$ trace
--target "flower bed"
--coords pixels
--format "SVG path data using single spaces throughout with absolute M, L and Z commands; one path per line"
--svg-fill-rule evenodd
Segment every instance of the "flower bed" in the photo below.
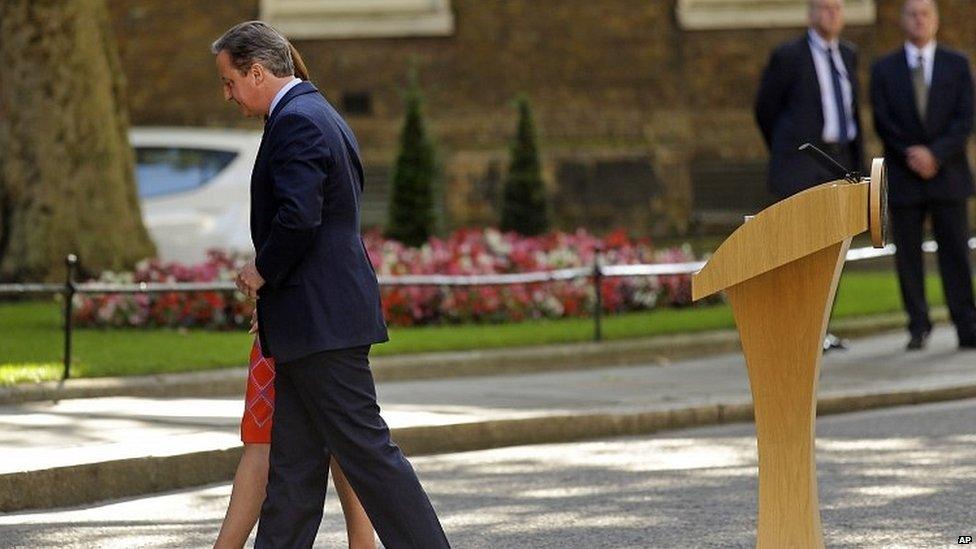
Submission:
M 212 292 L 177 292 L 157 294 L 74 294 L 74 318 L 78 326 L 119 327 L 178 327 L 237 328 L 249 325 L 252 307 L 240 293 Z M 163 263 L 156 260 L 145 260 L 136 265 L 135 272 L 103 272 L 96 282 L 127 284 L 147 282 L 205 282 L 234 281 L 238 269 L 246 262 L 243 258 L 231 256 L 219 251 L 210 251 L 206 260 L 200 264 L 187 266 L 177 263 Z
M 434 238 L 418 249 L 385 239 L 377 232 L 366 233 L 364 239 L 376 272 L 381 275 L 473 275 L 533 272 L 592 265 L 597 251 L 602 250 L 604 264 L 672 263 L 694 261 L 687 247 L 655 250 L 647 239 L 634 240 L 618 230 L 601 239 L 582 230 L 571 233 L 554 232 L 538 237 L 525 237 L 490 229 L 460 229 L 445 239 Z M 383 287 L 383 309 L 389 324 L 399 326 L 477 322 L 507 322 L 527 319 L 589 316 L 594 303 L 592 280 L 579 280 L 477 287 Z M 213 292 L 142 295 L 75 295 L 76 318 L 81 326 L 243 327 L 249 322 L 250 307 L 241 297 Z M 684 305 L 690 303 L 690 275 L 653 277 L 605 278 L 601 292 L 605 312 L 644 310 L 660 306 Z M 134 273 L 104 273 L 99 280 L 105 282 L 199 282 L 231 280 L 244 260 L 213 251 L 205 262 L 191 267 L 148 261 L 139 264 Z

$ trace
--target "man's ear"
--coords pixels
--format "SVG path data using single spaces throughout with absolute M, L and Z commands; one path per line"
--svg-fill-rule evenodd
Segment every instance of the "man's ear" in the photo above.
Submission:
M 255 84 L 260 85 L 264 80 L 266 75 L 264 67 L 258 63 L 253 63 L 249 70 L 249 75 L 253 80 Z

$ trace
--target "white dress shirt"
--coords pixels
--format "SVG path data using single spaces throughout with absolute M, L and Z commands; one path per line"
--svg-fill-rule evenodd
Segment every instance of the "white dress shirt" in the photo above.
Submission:
M 285 84 L 276 94 L 273 99 L 270 106 L 268 115 L 269 117 L 273 113 L 276 106 L 284 96 L 287 92 L 295 86 L 302 82 L 302 80 L 294 76 L 293 79 Z
M 934 63 L 934 57 L 936 49 L 936 41 L 932 40 L 921 49 L 909 42 L 904 43 L 908 66 L 911 71 L 915 70 L 918 62 L 918 58 L 921 53 L 924 64 L 926 85 L 931 87 Z
M 834 95 L 831 71 L 828 56 L 828 49 L 833 52 L 834 63 L 837 67 L 841 84 L 841 90 L 847 116 L 848 137 L 852 142 L 857 135 L 858 129 L 854 121 L 853 112 L 853 91 L 848 73 L 839 50 L 839 41 L 835 40 L 829 43 L 812 29 L 808 29 L 809 43 L 815 67 L 820 88 L 824 122 L 822 138 L 825 143 L 836 143 L 841 141 L 841 128 L 840 119 Z

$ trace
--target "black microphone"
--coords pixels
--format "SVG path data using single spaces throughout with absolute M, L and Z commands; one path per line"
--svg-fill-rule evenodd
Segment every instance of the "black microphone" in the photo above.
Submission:
M 844 179 L 850 183 L 858 183 L 860 180 L 860 173 L 856 171 L 850 171 L 826 153 L 810 143 L 805 143 L 800 146 L 798 150 L 807 153 L 815 161 L 834 175 L 835 177 Z

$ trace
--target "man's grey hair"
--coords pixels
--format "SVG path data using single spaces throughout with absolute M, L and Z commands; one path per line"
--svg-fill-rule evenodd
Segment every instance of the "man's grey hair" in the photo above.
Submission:
M 294 75 L 294 65 L 288 40 L 271 26 L 261 21 L 247 21 L 234 26 L 213 42 L 211 49 L 215 56 L 224 50 L 229 54 L 232 64 L 244 74 L 255 62 L 260 64 L 277 77 Z
M 807 3 L 808 11 L 812 12 L 819 4 L 821 0 L 808 0 Z M 841 1 L 842 6 L 846 3 L 842 0 Z
M 937 16 L 939 12 L 938 4 L 936 0 L 929 0 L 929 2 L 932 6 Z M 908 7 L 912 0 L 906 0 L 903 2 L 902 13 L 904 14 L 907 10 Z

